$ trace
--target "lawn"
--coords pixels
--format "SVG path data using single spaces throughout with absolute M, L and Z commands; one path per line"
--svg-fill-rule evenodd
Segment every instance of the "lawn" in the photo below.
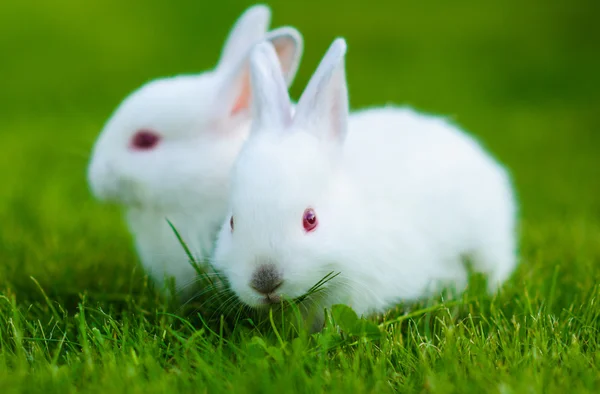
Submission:
M 232 325 L 231 313 L 222 309 L 208 314 L 181 308 L 162 299 L 143 274 L 117 208 L 96 203 L 87 189 L 85 171 L 90 149 L 103 123 L 125 94 L 154 77 L 200 71 L 215 64 L 222 43 L 231 24 L 250 2 L 227 0 L 211 3 L 195 0 L 169 2 L 130 0 L 28 2 L 9 0 L 0 4 L 0 219 L 0 392 L 89 393 L 235 392 L 240 393 L 327 392 L 539 393 L 592 392 L 600 391 L 600 185 L 600 57 L 598 5 L 591 0 L 555 1 L 530 0 L 429 2 L 304 0 L 300 2 L 272 1 L 273 25 L 293 24 L 305 35 L 305 55 L 291 93 L 296 99 L 334 36 L 345 36 L 348 42 L 347 70 L 352 108 L 395 102 L 450 116 L 473 134 L 510 169 L 519 196 L 521 265 L 496 297 L 485 295 L 480 278 L 474 278 L 466 294 L 452 298 L 440 297 L 369 320 L 369 335 L 354 333 L 346 315 L 331 319 L 321 334 L 310 335 L 291 317 L 274 314 L 262 324 L 245 318 Z

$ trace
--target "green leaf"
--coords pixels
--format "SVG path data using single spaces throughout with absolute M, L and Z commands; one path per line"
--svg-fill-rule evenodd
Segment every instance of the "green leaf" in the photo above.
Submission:
M 332 315 L 335 322 L 343 331 L 350 333 L 359 319 L 357 313 L 348 306 L 341 304 L 337 304 L 332 306 Z
M 366 338 L 372 340 L 381 339 L 382 334 L 378 326 L 374 322 L 363 319 L 359 319 L 354 325 L 350 333 L 354 335 Z
M 266 352 L 273 360 L 274 361 L 279 364 L 283 364 L 285 359 L 283 349 L 273 346 L 265 346 L 264 350 L 266 351 Z

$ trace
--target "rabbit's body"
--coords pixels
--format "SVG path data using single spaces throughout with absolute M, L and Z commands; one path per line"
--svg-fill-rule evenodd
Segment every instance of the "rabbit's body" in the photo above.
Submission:
M 205 206 L 201 207 L 194 207 L 191 203 L 187 206 L 181 206 L 178 210 L 168 211 L 131 208 L 126 213 L 127 223 L 132 234 L 136 234 L 135 239 L 135 246 L 147 272 L 155 281 L 157 285 L 162 286 L 165 275 L 174 277 L 179 289 L 186 289 L 195 281 L 196 273 L 184 249 L 171 228 L 168 224 L 167 219 L 173 224 L 184 241 L 200 268 L 206 269 L 203 259 L 207 258 L 212 250 L 216 234 L 223 219 L 223 212 L 227 210 L 222 202 L 214 205 L 214 210 L 208 211 Z M 195 215 L 194 211 L 203 213 Z
M 476 141 L 443 119 L 416 113 L 411 109 L 390 108 L 359 111 L 349 117 L 348 132 L 343 148 L 339 194 L 336 202 L 349 201 L 347 206 L 336 203 L 330 207 L 340 237 L 335 244 L 340 246 L 334 253 L 341 253 L 349 262 L 345 270 L 340 270 L 340 282 L 348 282 L 355 290 L 345 299 L 332 299 L 330 303 L 342 302 L 350 304 L 360 313 L 380 311 L 400 301 L 414 300 L 429 295 L 444 284 L 462 290 L 466 284 L 467 274 L 464 259 L 471 258 L 475 270 L 488 274 L 491 288 L 505 280 L 515 266 L 515 206 L 509 179 L 503 168 L 488 155 Z M 324 268 L 335 272 L 336 266 Z M 349 222 L 347 212 L 353 212 Z M 353 221 L 362 224 L 353 227 Z
M 291 116 L 289 97 L 270 44 L 259 44 L 253 53 L 251 70 L 255 104 L 255 117 L 250 135 L 234 165 L 230 198 L 231 219 L 224 223 L 216 245 L 213 262 L 228 278 L 232 288 L 243 302 L 254 307 L 276 303 L 283 298 L 295 299 L 304 295 L 318 282 L 330 273 L 340 274 L 303 303 L 315 313 L 335 303 L 348 303 L 360 314 L 382 311 L 400 301 L 410 301 L 429 296 L 444 285 L 463 290 L 468 279 L 464 258 L 470 258 L 474 269 L 487 275 L 492 291 L 509 276 L 515 265 L 515 204 L 509 179 L 504 169 L 472 138 L 441 118 L 416 113 L 412 110 L 392 107 L 366 110 L 349 115 L 344 67 L 345 42 L 337 39 L 315 72 Z
M 249 8 L 234 25 L 215 68 L 196 75 L 185 75 L 154 80 L 139 88 L 123 101 L 106 124 L 94 147 L 88 170 L 88 179 L 94 195 L 100 199 L 122 205 L 142 264 L 154 280 L 162 287 L 165 276 L 174 276 L 179 289 L 192 282 L 196 273 L 179 241 L 167 221 L 171 221 L 181 235 L 196 259 L 202 261 L 209 257 L 219 226 L 227 212 L 227 198 L 232 165 L 249 131 L 252 118 L 250 107 L 249 54 L 253 45 L 260 40 L 270 41 L 277 49 L 281 68 L 286 76 L 286 83 L 291 84 L 297 70 L 303 50 L 302 36 L 294 29 L 287 26 L 267 32 L 271 12 L 266 6 L 258 5 Z M 187 298 L 194 289 L 189 286 L 180 296 Z

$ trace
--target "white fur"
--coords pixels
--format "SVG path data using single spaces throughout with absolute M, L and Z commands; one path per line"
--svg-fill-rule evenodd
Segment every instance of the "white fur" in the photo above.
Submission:
M 257 266 L 273 263 L 282 274 L 284 284 L 276 291 L 288 299 L 300 296 L 331 271 L 340 275 L 327 283 L 316 308 L 346 302 L 360 314 L 383 311 L 395 303 L 427 297 L 446 284 L 463 290 L 468 279 L 463 257 L 471 257 L 475 269 L 489 276 L 490 290 L 495 290 L 511 273 L 516 264 L 515 203 L 509 175 L 473 138 L 442 118 L 417 113 L 411 109 L 390 107 L 365 110 L 348 115 L 348 103 L 344 71 L 345 41 L 339 38 L 331 46 L 297 105 L 294 119 L 287 125 L 272 114 L 286 107 L 278 103 L 285 88 L 279 78 L 278 87 L 260 77 L 277 71 L 267 44 L 260 44 L 253 53 L 252 64 L 256 111 L 272 119 L 253 123 L 251 135 L 238 158 L 233 170 L 230 203 L 235 225 L 231 232 L 228 217 L 218 237 L 214 258 L 215 267 L 223 271 L 241 300 L 254 308 L 261 305 L 262 297 L 249 286 Z M 302 215 L 307 206 L 315 209 L 320 224 L 314 232 L 306 233 L 302 225 Z
M 173 222 L 198 260 L 210 256 L 216 234 L 227 211 L 226 200 L 229 188 L 229 174 L 234 160 L 248 134 L 252 117 L 249 105 L 243 105 L 235 112 L 236 104 L 250 98 L 249 65 L 250 50 L 255 43 L 267 39 L 279 47 L 279 59 L 284 70 L 286 85 L 292 84 L 303 50 L 302 37 L 294 28 L 284 27 L 266 33 L 270 19 L 270 10 L 262 5 L 249 8 L 238 20 L 231 32 L 216 68 L 197 75 L 186 75 L 155 80 L 143 86 L 124 100 L 107 123 L 95 144 L 88 171 L 88 178 L 91 189 L 97 198 L 123 205 L 141 262 L 154 279 L 161 285 L 165 276 L 173 276 L 180 287 L 195 279 L 195 272 L 166 220 Z M 129 146 L 132 137 L 139 129 L 152 129 L 162 137 L 155 149 L 148 151 L 133 151 Z

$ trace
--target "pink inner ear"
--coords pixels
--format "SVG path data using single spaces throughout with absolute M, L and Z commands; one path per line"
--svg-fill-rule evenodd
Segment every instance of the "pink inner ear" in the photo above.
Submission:
M 289 41 L 289 40 L 285 38 L 283 39 L 274 41 L 273 43 L 282 68 L 284 75 L 289 72 L 290 67 L 293 55 L 294 47 L 294 43 Z
M 243 110 L 249 108 L 251 95 L 249 71 L 245 70 L 243 74 L 242 81 L 240 92 L 232 108 L 231 114 L 235 115 Z
M 251 95 L 250 74 L 248 66 L 243 72 L 242 71 L 240 92 L 231 110 L 231 115 L 235 115 L 242 111 L 246 110 L 250 107 Z M 281 64 L 282 70 L 284 74 L 288 72 L 290 67 L 292 56 L 293 58 L 294 43 L 289 41 L 290 40 L 286 38 L 281 39 L 273 42 L 276 52 Z

